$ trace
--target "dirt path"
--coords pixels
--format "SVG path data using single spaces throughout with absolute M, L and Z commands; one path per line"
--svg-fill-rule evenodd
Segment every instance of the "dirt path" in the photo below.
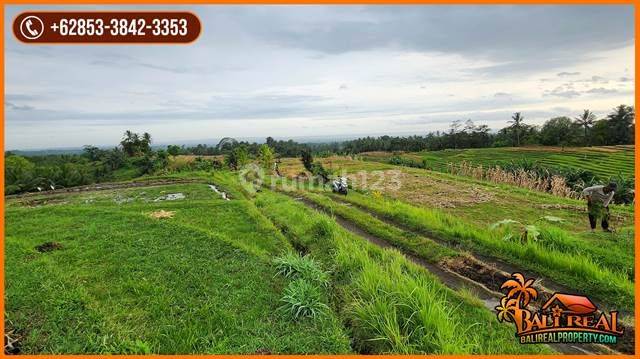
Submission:
M 395 246 L 380 238 L 372 235 L 348 220 L 334 213 L 334 218 L 338 224 L 348 231 L 382 248 L 394 248 L 409 260 L 425 269 L 437 277 L 448 287 L 454 290 L 465 288 L 471 290 L 483 303 L 486 308 L 493 312 L 503 294 L 499 292 L 499 287 L 504 280 L 510 277 L 509 273 L 500 270 L 478 260 L 471 256 L 460 256 L 464 259 L 457 261 L 445 261 L 438 263 L 432 263 Z M 626 353 L 633 353 L 634 347 L 634 341 L 621 343 L 615 346 L 615 350 L 603 345 L 593 344 L 574 345 L 570 344 L 550 344 L 552 348 L 560 353 L 569 354 L 615 354 L 619 351 Z M 297 197 L 290 193 L 286 193 L 310 208 L 323 213 L 327 213 L 324 208 L 303 197 Z M 543 298 L 552 295 L 548 289 L 538 287 Z M 633 337 L 634 332 L 628 332 L 625 337 Z

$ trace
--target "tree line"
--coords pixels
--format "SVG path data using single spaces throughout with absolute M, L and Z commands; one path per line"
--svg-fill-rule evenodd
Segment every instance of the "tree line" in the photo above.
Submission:
M 593 112 L 586 110 L 573 118 L 565 116 L 550 119 L 540 126 L 531 125 L 526 123 L 524 115 L 520 112 L 515 112 L 509 121 L 509 126 L 492 133 L 487 125 L 477 125 L 471 120 L 456 120 L 451 123 L 448 131 L 429 132 L 426 136 L 418 136 L 396 137 L 392 136 L 368 137 L 343 142 L 340 147 L 339 152 L 346 153 L 356 153 L 372 151 L 411 151 L 498 147 L 516 147 L 526 145 L 565 146 L 595 146 L 629 144 L 634 144 L 635 114 L 633 106 L 620 105 L 603 118 L 598 119 Z
M 391 136 L 368 137 L 342 142 L 309 144 L 288 140 L 277 140 L 269 136 L 263 144 L 224 138 L 215 146 L 200 144 L 192 147 L 173 145 L 157 149 L 152 148 L 152 137 L 149 133 L 138 134 L 127 130 L 118 146 L 110 149 L 103 149 L 93 146 L 85 146 L 81 155 L 64 154 L 23 157 L 9 152 L 5 153 L 5 194 L 10 194 L 84 185 L 100 182 L 131 179 L 142 175 L 167 171 L 170 158 L 180 155 L 224 155 L 224 161 L 198 157 L 188 170 L 206 170 L 225 167 L 236 171 L 254 158 L 266 169 L 273 170 L 277 157 L 301 157 L 308 170 L 322 177 L 326 176 L 325 170 L 312 160 L 311 154 L 318 157 L 334 154 L 354 154 L 370 151 L 413 151 L 532 145 L 578 146 L 634 144 L 634 107 L 621 105 L 599 120 L 589 109 L 575 117 L 558 117 L 548 120 L 541 126 L 528 125 L 522 113 L 515 113 L 507 126 L 494 133 L 485 125 L 477 125 L 472 121 L 453 121 L 448 131 L 428 133 L 424 136 L 395 137 Z

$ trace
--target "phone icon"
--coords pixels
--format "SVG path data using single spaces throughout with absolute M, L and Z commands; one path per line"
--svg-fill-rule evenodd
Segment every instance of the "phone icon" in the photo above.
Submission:
M 27 30 L 32 36 L 36 36 L 38 35 L 38 31 L 32 29 L 33 24 L 31 19 L 29 19 L 28 21 L 27 19 L 26 26 L 25 24 Z
M 41 36 L 44 31 L 44 25 L 41 19 L 36 16 L 26 16 L 22 21 L 20 25 L 20 31 L 23 36 L 28 40 L 32 40 L 36 39 Z

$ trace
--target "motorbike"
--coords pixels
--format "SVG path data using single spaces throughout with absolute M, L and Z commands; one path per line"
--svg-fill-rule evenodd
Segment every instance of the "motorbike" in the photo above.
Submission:
M 347 195 L 348 189 L 347 179 L 345 177 L 341 177 L 341 178 L 334 180 L 332 184 L 332 191 L 335 193 L 344 194 L 342 195 Z

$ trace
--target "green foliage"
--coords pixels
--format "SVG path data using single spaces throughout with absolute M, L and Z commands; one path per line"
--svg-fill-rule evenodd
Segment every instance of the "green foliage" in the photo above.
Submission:
M 274 154 L 272 150 L 267 144 L 264 144 L 260 146 L 259 151 L 258 158 L 263 168 L 267 170 L 267 171 L 271 171 L 273 169 L 274 161 Z
M 350 353 L 349 339 L 335 313 L 328 309 L 316 320 L 292 321 L 277 312 L 287 281 L 276 275 L 271 258 L 289 250 L 290 246 L 273 225 L 255 209 L 252 203 L 238 196 L 232 201 L 224 201 L 202 183 L 118 190 L 119 194 L 133 201 L 117 204 L 112 191 L 103 191 L 65 195 L 63 204 L 28 207 L 21 205 L 19 199 L 9 199 L 6 211 L 5 316 L 17 332 L 22 333 L 20 345 L 23 354 L 81 353 L 86 354 L 252 354 L 266 350 L 276 354 Z M 38 253 L 33 247 L 49 241 L 61 243 L 64 249 L 45 253 Z M 149 218 L 148 213 L 161 209 L 176 212 L 173 218 L 161 221 Z M 158 195 L 183 192 L 188 200 L 152 202 Z M 216 172 L 214 181 L 218 183 L 222 176 Z
M 309 149 L 305 149 L 301 151 L 301 161 L 303 164 L 304 168 L 308 171 L 313 173 L 313 157 L 311 152 Z
M 540 143 L 543 145 L 556 145 L 563 146 L 578 145 L 581 143 L 580 136 L 580 125 L 574 123 L 573 120 L 565 116 L 553 118 L 545 122 L 540 131 Z
M 312 283 L 325 287 L 329 285 L 329 274 L 321 268 L 320 263 L 312 258 L 308 255 L 302 256 L 292 252 L 290 252 L 280 257 L 274 258 L 278 274 L 290 279 L 304 279 Z
M 176 145 L 168 145 L 167 148 L 167 153 L 172 156 L 176 156 L 180 154 L 181 153 L 181 149 L 180 146 Z
M 304 279 L 296 279 L 289 283 L 285 289 L 285 292 L 281 300 L 284 304 L 278 308 L 296 320 L 307 317 L 315 318 L 323 316 L 329 311 L 329 307 L 324 303 L 322 293 L 318 286 L 311 283 Z
M 34 182 L 34 177 L 35 165 L 30 161 L 24 157 L 13 155 L 5 158 L 5 194 L 10 194 L 32 189 Z
M 239 170 L 247 164 L 249 160 L 249 154 L 247 150 L 244 146 L 239 146 L 230 151 L 229 154 L 225 156 L 225 165 L 229 168 L 233 170 Z
M 345 230 L 327 216 L 311 210 L 288 197 L 265 190 L 259 194 L 256 203 L 262 212 L 281 228 L 286 227 L 286 234 L 290 241 L 303 245 L 315 257 L 325 258 L 333 264 L 332 279 L 332 305 L 337 306 L 342 320 L 350 325 L 353 346 L 358 352 L 374 354 L 399 353 L 425 354 L 462 353 L 470 354 L 539 352 L 547 350 L 540 347 L 523 346 L 514 341 L 511 329 L 496 322 L 494 314 L 477 305 L 477 299 L 472 301 L 449 290 L 432 275 L 416 266 L 394 250 L 384 250 Z M 331 228 L 332 240 L 318 235 L 318 223 Z M 482 326 L 482 331 L 471 330 L 477 326 Z
M 141 137 L 138 133 L 134 133 L 128 130 L 126 130 L 123 138 L 120 143 L 120 144 L 124 152 L 130 157 L 139 156 L 147 153 L 151 151 L 151 135 L 145 132 Z
M 427 161 L 423 159 L 421 162 L 420 162 L 407 158 L 396 155 L 393 155 L 388 161 L 390 164 L 403 166 L 417 168 L 427 168 Z

